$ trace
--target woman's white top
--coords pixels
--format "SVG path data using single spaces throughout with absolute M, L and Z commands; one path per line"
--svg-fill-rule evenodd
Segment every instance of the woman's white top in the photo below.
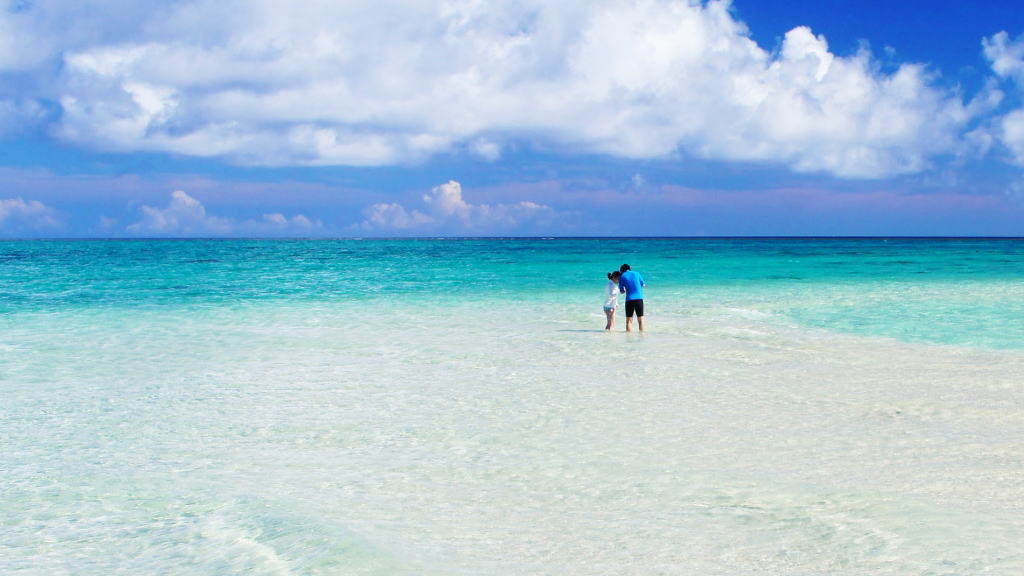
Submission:
M 609 309 L 617 308 L 618 304 L 619 288 L 619 284 L 613 280 L 609 280 L 606 286 L 604 308 Z

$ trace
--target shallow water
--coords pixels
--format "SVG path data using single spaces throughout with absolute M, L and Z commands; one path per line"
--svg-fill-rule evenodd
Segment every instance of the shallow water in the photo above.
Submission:
M 1020 330 L 1022 245 L 1011 241 L 907 242 L 894 256 L 876 241 L 763 241 L 709 241 L 700 251 L 684 241 L 622 240 L 622 254 L 613 254 L 608 240 L 516 241 L 290 242 L 228 241 L 3 243 L 0 328 L 0 470 L 0 574 L 1020 574 L 1024 568 L 1024 342 Z M 649 334 L 603 333 L 602 272 L 628 260 L 648 279 Z M 849 250 L 842 265 L 820 265 L 840 249 Z M 912 251 L 918 264 L 889 264 Z

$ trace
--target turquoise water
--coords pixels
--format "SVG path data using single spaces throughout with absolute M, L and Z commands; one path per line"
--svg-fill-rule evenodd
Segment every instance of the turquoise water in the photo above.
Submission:
M 601 289 L 604 272 L 630 261 L 649 282 L 648 313 L 686 315 L 717 307 L 751 308 L 789 321 L 830 330 L 912 341 L 1024 349 L 1024 239 L 535 239 L 427 240 L 328 240 L 32 241 L 0 243 L 0 313 L 47 313 L 112 308 L 232 306 L 249 302 L 359 302 L 367 312 L 391 302 L 425 302 L 450 306 L 494 299 L 543 306 L 544 314 L 556 316 L 588 304 Z
M 515 575 L 538 574 L 1018 575 L 1024 572 L 1024 284 L 1024 240 L 426 239 L 422 240 L 341 240 L 19 241 L 0 245 L 0 574 L 350 575 L 357 574 Z M 601 331 L 604 273 L 624 262 L 647 278 L 648 334 Z

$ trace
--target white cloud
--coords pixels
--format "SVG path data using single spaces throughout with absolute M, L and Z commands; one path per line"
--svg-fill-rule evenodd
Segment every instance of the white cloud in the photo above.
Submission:
M 297 235 L 308 235 L 324 231 L 324 224 L 318 219 L 314 221 L 302 214 L 295 215 L 290 218 L 281 213 L 270 213 L 262 215 L 261 220 L 249 220 L 242 223 L 239 227 L 240 231 L 250 235 L 290 236 Z
M 542 226 L 552 220 L 556 213 L 551 207 L 524 200 L 514 204 L 471 204 L 464 200 L 460 182 L 450 181 L 434 188 L 422 197 L 423 210 L 414 209 L 410 210 L 397 203 L 380 203 L 372 205 L 364 211 L 365 220 L 356 228 L 370 232 L 430 232 L 434 231 L 476 233 L 484 234 L 528 228 L 538 224 Z
M 501 154 L 501 146 L 497 143 L 485 138 L 480 138 L 472 144 L 471 149 L 476 155 L 484 159 L 492 162 L 500 158 Z
M 1011 40 L 1006 32 L 1002 32 L 983 40 L 984 51 L 991 64 L 993 70 L 998 76 L 1014 81 L 1020 95 L 1024 97 L 1024 35 L 1015 41 Z M 1024 108 L 1019 108 L 996 120 L 995 134 L 1009 152 L 1011 162 L 1024 167 Z
M 985 55 L 991 63 L 992 69 L 1001 77 L 1014 79 L 1024 85 L 1024 36 L 1015 41 L 1011 40 L 1008 34 L 1004 31 L 996 34 L 989 38 L 983 39 L 983 46 Z
M 379 203 L 371 206 L 364 211 L 365 220 L 360 227 L 365 230 L 408 230 L 426 227 L 435 223 L 433 218 L 416 210 L 408 211 L 398 203 Z
M 44 16 L 0 16 L 9 29 L 18 17 L 34 23 L 7 43 L 19 48 L 0 49 L 0 67 L 17 65 L 11 54 L 31 47 L 42 53 L 66 53 L 60 96 L 63 114 L 58 132 L 71 141 L 126 151 L 145 150 L 225 158 L 239 163 L 303 165 L 381 165 L 420 161 L 451 150 L 468 150 L 486 159 L 496 159 L 507 144 L 524 141 L 542 149 L 637 158 L 669 157 L 680 152 L 710 159 L 772 162 L 801 171 L 822 171 L 848 177 L 880 177 L 924 170 L 938 156 L 961 153 L 963 132 L 977 110 L 963 104 L 957 94 L 937 88 L 921 66 L 905 65 L 892 73 L 881 73 L 867 52 L 844 57 L 831 53 L 824 38 L 803 27 L 789 31 L 777 55 L 760 48 L 731 13 L 728 1 L 628 0 L 503 1 L 428 0 L 412 3 L 396 0 L 313 0 L 299 4 L 269 0 L 198 0 L 161 4 L 148 15 L 124 2 L 88 1 L 85 9 L 68 2 L 52 2 L 84 18 L 121 9 L 139 21 L 132 27 L 124 16 L 92 33 L 76 32 L 61 40 L 70 19 L 48 4 Z
M 239 221 L 235 219 L 211 215 L 200 201 L 182 190 L 172 192 L 168 206 L 161 208 L 145 205 L 141 207 L 142 219 L 127 226 L 126 231 L 132 234 L 160 236 L 227 236 L 248 235 L 291 236 L 321 233 L 326 229 L 320 219 L 312 220 L 301 213 L 290 217 L 280 213 L 264 213 L 260 219 Z M 108 230 L 115 225 L 117 221 L 101 216 L 101 229 Z
M 59 62 L 64 54 L 95 49 L 130 41 L 145 34 L 143 30 L 168 9 L 174 0 L 155 0 L 144 2 L 133 0 L 69 0 L 47 1 L 17 0 L 8 2 L 0 11 L 0 85 L 8 98 L 0 104 L 0 130 L 12 131 L 25 125 L 39 125 L 48 120 L 40 104 L 58 101 L 62 94 L 58 80 Z
M 209 215 L 201 202 L 182 191 L 172 191 L 170 203 L 164 208 L 141 206 L 142 219 L 126 227 L 130 233 L 152 235 L 212 235 L 216 236 L 230 234 L 234 228 L 228 220 Z
M 1014 163 L 1024 167 L 1024 109 L 1018 109 L 1006 115 L 1002 120 L 1000 124 L 1000 138 L 1012 154 Z
M 145 2 L 134 0 L 70 0 L 56 1 L 14 0 L 0 14 L 0 73 L 34 71 L 46 66 L 54 58 L 68 51 L 80 50 L 121 42 L 140 35 L 143 31 L 182 3 L 175 0 L 152 0 Z M 160 29 L 151 29 L 150 33 L 158 33 Z
M 15 232 L 52 230 L 60 227 L 60 221 L 56 211 L 37 200 L 31 200 L 27 201 L 22 198 L 0 199 L 0 232 L 8 233 Z

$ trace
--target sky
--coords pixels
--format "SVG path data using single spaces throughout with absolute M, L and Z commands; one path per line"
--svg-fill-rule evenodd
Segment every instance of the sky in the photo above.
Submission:
M 0 0 L 0 237 L 701 236 L 1024 236 L 1024 10 L 1011 1 L 685 0 L 417 0 L 307 0 Z

